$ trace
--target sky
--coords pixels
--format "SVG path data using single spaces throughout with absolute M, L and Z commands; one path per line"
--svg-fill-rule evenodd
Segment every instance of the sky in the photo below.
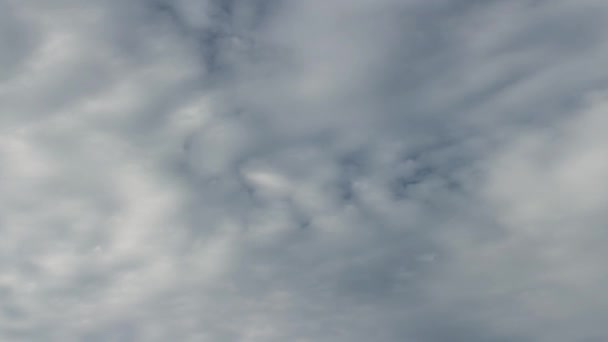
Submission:
M 0 0 L 0 341 L 369 342 L 527 342 L 599 342 L 608 340 L 608 248 L 608 185 L 608 2 L 601 0 L 97 0 Z

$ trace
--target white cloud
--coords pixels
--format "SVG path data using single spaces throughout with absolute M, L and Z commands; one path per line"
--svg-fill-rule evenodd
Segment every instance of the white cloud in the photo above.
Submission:
M 604 340 L 606 272 L 602 271 L 605 213 L 608 196 L 602 185 L 607 170 L 606 102 L 601 95 L 606 90 L 608 47 L 605 36 L 608 8 L 602 1 L 522 1 L 481 3 L 474 1 L 216 1 L 54 2 L 0 0 L 0 166 L 0 339 L 15 341 L 406 341 L 583 341 Z

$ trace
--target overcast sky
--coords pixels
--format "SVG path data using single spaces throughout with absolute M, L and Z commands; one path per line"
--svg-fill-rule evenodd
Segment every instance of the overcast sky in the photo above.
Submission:
M 0 0 L 0 341 L 369 342 L 608 342 L 608 55 L 608 0 Z

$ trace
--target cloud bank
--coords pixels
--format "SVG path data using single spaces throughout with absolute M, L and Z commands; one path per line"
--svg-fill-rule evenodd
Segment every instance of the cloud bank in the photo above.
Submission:
M 279 0 L 73 1 L 0 0 L 0 339 L 10 341 L 421 341 L 606 341 L 608 272 L 604 268 L 608 195 L 603 185 L 608 169 L 608 67 L 608 2 L 592 0 L 566 1 Z

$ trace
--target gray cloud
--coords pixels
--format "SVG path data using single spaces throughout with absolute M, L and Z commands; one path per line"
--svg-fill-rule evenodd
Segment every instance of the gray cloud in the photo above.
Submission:
M 0 299 L 0 338 L 13 341 L 531 341 L 599 341 L 608 338 L 603 328 L 607 301 L 603 224 L 608 196 L 601 183 L 608 167 L 605 111 L 608 5 L 600 1 L 399 1 L 395 0 L 303 1 L 56 1 L 52 3 L 0 0 Z

